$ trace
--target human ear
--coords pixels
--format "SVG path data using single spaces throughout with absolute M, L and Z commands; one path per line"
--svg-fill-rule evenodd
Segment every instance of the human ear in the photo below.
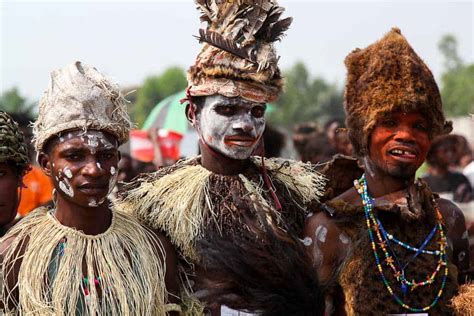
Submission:
M 188 103 L 185 110 L 187 119 L 192 126 L 195 126 L 196 122 L 196 107 L 194 104 L 190 104 Z
M 52 177 L 51 166 L 51 161 L 49 155 L 43 152 L 40 152 L 38 156 L 38 162 L 43 171 L 47 176 Z

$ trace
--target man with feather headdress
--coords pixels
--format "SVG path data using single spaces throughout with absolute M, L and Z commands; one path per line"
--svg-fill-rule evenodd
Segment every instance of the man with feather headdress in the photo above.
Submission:
M 175 247 L 181 259 L 183 303 L 189 313 L 200 313 L 205 307 L 214 315 L 221 315 L 221 305 L 248 311 L 270 311 L 271 315 L 286 314 L 302 315 L 304 310 L 310 310 L 317 316 L 322 306 L 318 298 L 319 288 L 314 272 L 296 267 L 304 266 L 300 242 L 294 242 L 300 233 L 309 210 L 318 200 L 324 181 L 311 165 L 278 159 L 265 159 L 251 155 L 258 150 L 265 124 L 266 104 L 278 98 L 283 86 L 274 44 L 290 26 L 292 18 L 280 19 L 284 9 L 273 0 L 248 1 L 198 0 L 197 5 L 202 13 L 201 20 L 207 22 L 207 29 L 200 29 L 199 41 L 205 43 L 194 64 L 188 71 L 188 79 L 186 115 L 199 134 L 200 156 L 179 162 L 135 181 L 123 193 L 122 208 L 132 209 L 134 215 L 143 223 L 166 234 Z M 214 247 L 213 242 L 231 243 L 238 240 L 249 240 L 256 245 L 237 258 L 226 255 L 224 246 Z M 315 298 L 304 302 L 295 300 L 297 290 L 307 290 L 315 293 Z M 261 232 L 263 228 L 278 237 L 269 241 Z M 263 266 L 262 262 L 272 262 L 278 257 L 279 264 Z M 290 241 L 277 244 L 277 239 Z M 293 287 L 297 279 L 301 284 Z M 263 278 L 266 274 L 274 277 Z

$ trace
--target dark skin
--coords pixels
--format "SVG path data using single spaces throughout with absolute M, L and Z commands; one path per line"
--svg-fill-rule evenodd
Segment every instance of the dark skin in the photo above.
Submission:
M 0 227 L 1 237 L 9 229 L 14 222 L 17 212 L 17 208 L 19 203 L 18 188 L 20 187 L 22 178 L 19 172 L 15 166 L 11 163 L 7 162 L 0 162 Z
M 106 132 L 98 134 L 99 138 L 97 144 L 89 142 L 92 138 L 80 131 L 74 131 L 63 137 L 54 139 L 45 146 L 45 151 L 40 153 L 38 161 L 44 172 L 52 178 L 56 192 L 56 210 L 54 215 L 61 224 L 80 230 L 89 235 L 95 235 L 103 233 L 110 227 L 112 215 L 107 198 L 108 193 L 115 183 L 113 179 L 120 159 L 116 138 Z M 158 247 L 161 242 L 166 254 L 166 273 L 165 280 L 167 288 L 170 293 L 168 302 L 177 302 L 178 287 L 176 265 L 176 255 L 173 248 L 167 239 L 160 232 L 155 232 L 154 241 Z M 16 283 L 20 261 L 7 278 L 11 289 Z M 15 238 L 11 238 L 0 245 L 1 250 L 7 249 Z M 162 255 L 157 252 L 157 260 L 163 261 Z
M 211 148 L 201 140 L 199 142 L 199 146 L 201 154 L 201 165 L 208 170 L 216 174 L 229 175 L 237 175 L 245 170 L 250 166 L 250 159 L 233 159 L 226 156 Z M 188 104 L 186 108 L 186 115 L 190 123 L 194 126 L 198 126 L 197 120 L 200 120 L 199 111 L 199 106 L 196 105 L 202 103 L 203 98 L 191 106 Z M 213 306 L 207 308 L 212 316 L 221 316 L 221 306 Z M 245 110 L 245 108 L 240 109 L 239 105 L 233 105 L 231 109 L 233 113 L 226 113 L 230 111 L 219 113 L 221 116 L 231 117 L 235 111 L 236 113 L 240 110 Z M 248 126 L 246 127 L 242 126 L 240 131 L 236 129 L 235 132 L 249 133 L 249 128 L 255 128 Z M 199 278 L 203 267 L 197 265 L 195 269 L 196 273 L 196 278 Z M 259 113 L 260 116 L 263 116 L 263 113 Z
M 390 202 L 394 202 L 404 194 L 405 190 L 414 183 L 416 170 L 420 167 L 426 157 L 431 141 L 428 132 L 428 123 L 420 112 L 407 113 L 396 112 L 379 120 L 370 136 L 368 154 L 362 160 L 366 175 L 368 191 L 376 202 L 384 200 Z M 310 254 L 313 258 L 321 281 L 329 281 L 334 275 L 352 246 L 352 242 L 343 243 L 340 238 L 342 231 L 326 212 L 318 212 L 307 220 L 303 236 L 315 236 L 318 227 L 326 227 L 327 233 L 324 242 L 315 240 L 316 247 L 308 247 Z M 448 200 L 438 199 L 437 202 L 447 226 L 447 236 L 453 245 L 453 261 L 461 271 L 469 269 L 468 248 L 468 243 L 464 218 L 461 210 Z M 331 201 L 342 201 L 355 206 L 362 206 L 362 200 L 356 189 L 352 187 Z M 335 298 L 335 315 L 344 315 L 344 305 L 341 301 L 341 292 L 337 291 L 331 295 Z M 464 256 L 460 255 L 464 251 Z

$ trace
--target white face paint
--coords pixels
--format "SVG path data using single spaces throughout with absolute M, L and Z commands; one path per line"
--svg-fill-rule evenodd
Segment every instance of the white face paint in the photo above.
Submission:
M 72 174 L 71 170 L 67 167 L 65 167 L 64 170 L 64 175 L 69 179 L 73 178 L 72 177 Z
M 249 158 L 255 148 L 256 148 L 263 133 L 265 125 L 265 116 L 264 118 L 265 104 L 254 103 L 241 98 L 229 98 L 219 95 L 215 95 L 206 97 L 203 105 L 197 116 L 196 121 L 198 132 L 201 138 L 209 147 L 230 158 L 242 160 Z
M 92 130 L 84 131 L 76 130 L 64 134 L 59 137 L 59 144 L 68 142 L 70 143 L 63 149 L 67 158 L 61 159 L 61 164 L 64 169 L 59 168 L 55 170 L 53 163 L 53 175 L 56 180 L 60 191 L 69 197 L 73 198 L 90 207 L 97 207 L 104 203 L 107 199 L 108 194 L 112 191 L 117 181 L 117 177 L 116 166 L 110 166 L 110 161 L 116 152 L 117 145 L 115 139 L 108 137 L 101 131 Z M 96 194 L 89 192 L 94 185 L 105 188 L 108 191 L 106 195 L 100 193 Z M 107 169 L 110 169 L 110 175 L 102 166 L 98 159 L 103 159 L 108 164 Z M 77 152 L 71 151 L 74 155 L 70 156 L 68 152 L 70 144 L 75 144 Z M 93 167 L 101 172 L 100 176 L 97 175 L 91 176 L 94 172 Z M 77 142 L 70 142 L 75 139 L 80 139 L 82 144 L 78 145 Z
M 63 192 L 70 197 L 74 197 L 74 191 L 69 182 L 68 179 L 63 179 L 59 181 L 59 187 L 61 190 Z

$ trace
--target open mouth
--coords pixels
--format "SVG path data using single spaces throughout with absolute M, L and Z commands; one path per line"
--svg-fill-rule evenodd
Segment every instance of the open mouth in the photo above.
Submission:
M 392 156 L 398 158 L 396 159 L 409 160 L 415 160 L 417 157 L 417 151 L 411 148 L 404 148 L 398 147 L 390 150 L 387 152 Z
M 244 136 L 229 136 L 224 139 L 225 144 L 229 146 L 249 147 L 253 146 L 257 140 L 256 138 Z

